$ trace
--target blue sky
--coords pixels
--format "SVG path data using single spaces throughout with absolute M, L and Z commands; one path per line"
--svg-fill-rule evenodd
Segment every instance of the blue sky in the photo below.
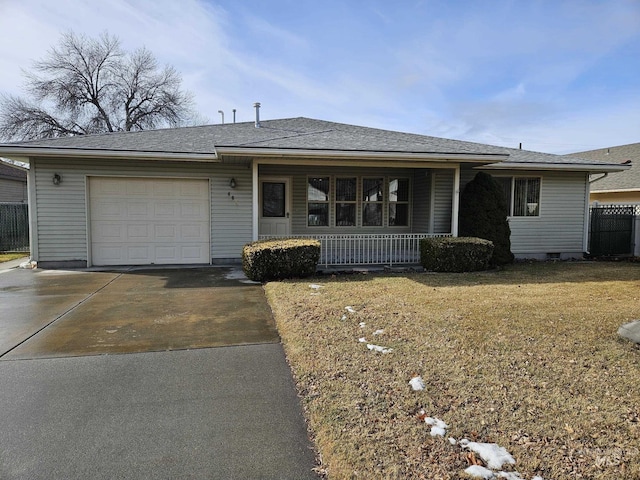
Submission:
M 33 61 L 43 57 L 64 30 L 95 36 L 104 31 L 117 35 L 127 50 L 146 45 L 162 63 L 173 64 L 182 74 L 185 88 L 193 92 L 199 112 L 212 123 L 220 123 L 220 109 L 229 123 L 235 107 L 238 121 L 251 121 L 254 101 L 262 102 L 261 119 L 302 116 L 347 123 L 515 147 L 554 153 L 563 153 L 640 142 L 640 0 L 603 1 L 535 0 L 433 1 L 429 0 L 363 1 L 252 0 L 0 0 L 0 92 L 18 94 L 22 84 L 21 69 L 28 69 Z

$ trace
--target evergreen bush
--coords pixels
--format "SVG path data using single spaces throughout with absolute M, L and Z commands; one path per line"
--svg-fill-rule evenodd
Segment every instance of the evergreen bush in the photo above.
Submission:
M 505 265 L 513 262 L 514 256 L 511 251 L 510 237 L 511 233 L 507 218 L 509 212 L 502 186 L 487 173 L 479 172 L 472 181 L 467 184 L 461 194 L 459 212 L 459 235 L 463 237 L 477 237 L 491 241 L 494 245 L 493 255 L 491 259 L 491 265 Z
M 445 272 L 464 272 L 484 270 L 489 268 L 494 247 L 491 241 L 473 237 L 444 237 L 442 238 L 428 238 L 420 240 L 420 257 L 422 266 L 428 271 Z
M 266 240 L 254 242 L 244 246 L 242 254 L 243 271 L 250 280 L 262 282 L 272 280 L 278 280 L 295 277 L 306 277 L 315 274 L 320 255 L 320 241 L 308 239 L 279 239 L 277 240 Z

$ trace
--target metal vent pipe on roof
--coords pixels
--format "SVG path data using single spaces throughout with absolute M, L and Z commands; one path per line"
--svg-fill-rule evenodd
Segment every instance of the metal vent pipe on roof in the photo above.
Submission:
M 253 103 L 256 110 L 256 114 L 255 125 L 256 128 L 260 128 L 260 119 L 259 112 L 261 104 L 259 102 Z

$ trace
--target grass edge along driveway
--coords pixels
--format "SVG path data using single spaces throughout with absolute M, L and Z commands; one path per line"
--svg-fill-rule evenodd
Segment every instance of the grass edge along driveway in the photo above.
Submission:
M 616 479 L 640 478 L 640 349 L 616 336 L 619 325 L 640 317 L 640 263 L 520 263 L 499 271 L 458 274 L 347 275 L 268 283 L 265 287 L 322 463 L 329 478 L 413 478 L 446 479 L 466 478 L 465 468 L 488 467 L 487 458 L 469 448 L 469 444 L 493 443 L 505 449 L 515 460 L 492 470 L 512 472 L 512 478 L 556 480 L 565 478 Z M 428 418 L 440 419 L 448 426 L 443 436 L 432 436 Z M 418 375 L 424 380 L 425 390 L 414 391 L 409 382 Z M 371 346 L 385 348 L 386 354 Z

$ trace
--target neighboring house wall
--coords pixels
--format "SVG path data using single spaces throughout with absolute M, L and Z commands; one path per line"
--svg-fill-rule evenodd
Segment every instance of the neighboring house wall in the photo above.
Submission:
M 210 178 L 211 204 L 211 259 L 222 259 L 239 258 L 242 246 L 252 240 L 252 200 L 251 171 L 246 164 L 229 165 L 215 164 L 147 161 L 105 160 L 81 160 L 37 158 L 30 161 L 35 177 L 35 198 L 33 215 L 37 218 L 38 225 L 37 240 L 37 252 L 34 259 L 40 262 L 59 262 L 72 261 L 87 262 L 88 244 L 87 193 L 86 176 L 154 177 L 179 178 Z M 61 185 L 55 186 L 51 181 L 55 172 L 62 177 Z M 233 191 L 228 187 L 231 176 L 236 179 L 237 186 Z
M 591 192 L 590 197 L 591 202 L 605 203 L 630 204 L 635 204 L 640 203 L 640 188 L 639 190 L 610 192 L 607 191 Z
M 588 174 L 583 172 L 520 171 L 493 170 L 487 173 L 497 176 L 541 177 L 540 200 L 540 215 L 533 217 L 509 217 L 512 252 L 519 258 L 546 259 L 548 254 L 560 254 L 560 258 L 581 258 L 584 252 L 585 220 Z M 477 174 L 475 170 L 466 169 L 461 172 L 461 190 Z
M 0 178 L 0 202 L 19 203 L 27 203 L 27 188 L 26 181 L 22 181 L 2 178 Z
M 590 202 L 598 201 L 600 203 L 640 203 L 640 143 L 630 144 L 574 153 L 567 155 L 590 160 L 621 164 L 631 161 L 631 168 L 621 172 L 612 172 L 607 175 L 597 174 L 593 176 L 590 191 Z

